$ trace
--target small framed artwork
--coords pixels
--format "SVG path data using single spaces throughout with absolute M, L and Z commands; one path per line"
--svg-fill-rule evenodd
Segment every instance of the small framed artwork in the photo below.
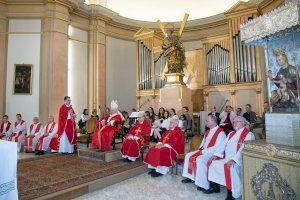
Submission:
M 32 94 L 32 72 L 33 65 L 31 64 L 15 64 L 14 67 L 14 79 L 13 90 L 13 94 L 17 94 L 30 95 Z

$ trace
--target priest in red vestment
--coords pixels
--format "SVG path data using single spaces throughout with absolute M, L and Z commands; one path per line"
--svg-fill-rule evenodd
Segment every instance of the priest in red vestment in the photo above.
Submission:
M 26 125 L 26 123 L 23 119 L 22 121 L 22 116 L 21 114 L 17 114 L 16 116 L 16 120 L 13 125 L 13 131 L 9 138 L 8 137 L 8 141 L 12 141 L 17 143 L 18 152 L 20 152 L 22 148 L 22 146 L 24 142 L 24 138 L 27 132 Z
M 242 151 L 244 147 L 244 141 L 254 140 L 254 134 L 250 132 L 247 126 L 248 123 L 245 118 L 239 116 L 234 119 L 234 127 L 235 131 L 232 131 L 222 143 L 216 150 L 214 154 L 208 162 L 209 168 L 208 179 L 210 182 L 210 188 L 202 192 L 207 194 L 220 192 L 220 185 L 226 186 L 227 190 L 227 197 L 226 199 L 230 200 L 236 198 L 240 198 L 242 194 L 242 190 L 243 186 L 242 181 L 242 176 L 241 172 L 242 168 Z
M 55 151 L 56 150 L 61 153 L 64 154 L 69 154 L 74 153 L 74 147 L 77 143 L 77 137 L 76 132 L 75 119 L 76 117 L 75 112 L 71 105 L 71 99 L 69 96 L 65 96 L 67 97 L 64 97 L 64 104 L 60 107 L 59 114 L 58 126 L 57 137 L 52 138 L 50 145 L 51 149 Z
M 227 105 L 225 109 L 220 115 L 220 119 L 221 119 L 220 123 L 220 127 L 223 128 L 223 129 L 227 136 L 231 131 L 235 130 L 233 128 L 233 123 L 234 119 L 236 116 L 236 114 L 232 111 L 232 107 L 229 105 Z
M 177 114 L 170 119 L 170 129 L 166 131 L 163 135 L 163 136 L 156 145 L 156 146 L 150 148 L 145 158 L 145 163 L 148 164 L 148 168 L 153 169 L 148 173 L 153 177 L 157 177 L 168 173 L 169 169 L 176 158 L 177 154 L 181 154 L 184 153 L 185 146 L 184 135 L 180 128 L 178 127 L 179 121 Z
M 125 162 L 131 162 L 136 160 L 140 155 L 140 151 L 144 144 L 150 141 L 150 136 L 151 126 L 148 120 L 145 120 L 145 113 L 141 112 L 139 112 L 138 117 L 137 116 L 138 121 L 130 130 L 127 136 L 126 137 L 124 142 L 122 146 L 121 152 Z
M 27 132 L 27 134 L 24 140 L 24 151 L 27 153 L 31 153 L 35 151 L 38 140 L 40 138 L 41 134 L 41 132 L 43 128 L 42 124 L 39 122 L 39 118 L 38 117 L 34 117 L 33 119 L 33 123 L 29 125 L 29 132 Z
M 12 133 L 12 125 L 8 120 L 8 115 L 4 115 L 3 118 L 2 122 L 0 126 L 0 139 L 5 140 L 7 140 L 10 136 Z
M 51 139 L 55 137 L 57 135 L 57 131 L 58 127 L 54 120 L 54 118 L 53 116 L 49 116 L 48 122 L 44 128 L 41 133 L 41 136 L 38 141 L 36 148 L 37 152 L 35 153 L 38 155 L 43 155 L 45 151 L 50 150 L 49 144 L 50 144 Z
M 226 134 L 224 133 L 223 129 L 218 126 L 218 118 L 215 116 L 209 115 L 206 120 L 206 125 L 210 129 L 205 132 L 204 137 L 200 145 L 198 150 L 187 153 L 184 160 L 183 177 L 186 177 L 186 179 L 182 180 L 182 183 L 186 183 L 193 182 L 198 186 L 197 190 L 209 189 L 209 184 L 207 176 L 207 162 L 213 155 L 216 150 L 220 145 L 226 138 Z
M 123 117 L 121 113 L 118 110 L 118 105 L 116 101 L 112 101 L 111 103 L 110 116 L 101 118 L 98 122 L 95 129 L 92 140 L 92 147 L 95 148 L 99 149 L 99 151 L 105 151 L 109 150 L 112 140 L 117 132 L 122 126 Z

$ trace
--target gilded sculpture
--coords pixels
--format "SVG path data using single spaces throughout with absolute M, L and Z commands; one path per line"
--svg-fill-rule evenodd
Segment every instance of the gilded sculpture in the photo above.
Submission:
M 167 62 L 166 69 L 163 71 L 166 73 L 178 73 L 182 74 L 186 65 L 185 52 L 182 41 L 181 40 L 181 36 L 187 20 L 189 14 L 185 14 L 184 18 L 181 24 L 180 30 L 177 32 L 175 29 L 174 24 L 168 23 L 164 26 L 159 20 L 157 21 L 158 25 L 164 34 L 165 38 L 162 45 L 163 55 L 166 58 Z

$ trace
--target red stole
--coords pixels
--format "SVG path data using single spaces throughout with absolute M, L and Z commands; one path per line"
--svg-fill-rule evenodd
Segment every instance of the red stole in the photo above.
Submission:
M 226 184 L 227 189 L 230 190 L 232 189 L 231 179 L 230 168 L 227 164 L 224 164 L 224 169 Z M 241 143 L 243 143 L 246 137 L 250 131 L 246 128 L 245 127 L 241 134 L 238 141 L 237 146 L 237 152 L 238 152 L 241 146 Z M 231 133 L 229 137 L 228 142 L 236 133 L 236 131 L 235 131 Z
M 53 130 L 55 126 L 55 122 L 52 122 L 52 124 L 49 130 L 48 131 L 49 126 L 49 122 L 46 126 L 45 134 L 48 135 L 49 135 L 49 132 L 50 134 Z
M 21 125 L 25 123 L 24 119 L 23 121 L 22 119 L 19 124 L 17 121 L 14 123 L 14 128 L 17 128 L 18 125 Z M 22 134 L 22 131 L 17 132 L 19 133 L 14 133 L 17 134 Z
M 38 123 L 38 124 L 35 130 L 34 134 L 38 133 L 40 131 L 41 127 L 41 123 Z M 34 124 L 31 124 L 30 127 L 30 134 L 31 134 Z
M 10 129 L 11 123 L 10 122 L 6 122 L 8 123 L 6 127 L 5 132 L 6 132 Z M 3 133 L 4 129 L 4 123 L 2 123 L 0 129 L 0 133 Z
M 66 106 L 64 103 L 60 108 L 59 112 L 58 129 L 57 136 L 58 134 L 58 138 L 60 141 L 60 138 L 64 132 L 65 132 L 68 139 L 70 143 L 74 145 L 75 144 L 77 143 L 77 139 L 75 127 L 75 122 L 73 118 L 69 119 L 68 120 L 69 110 L 72 114 L 76 114 L 75 113 L 72 107 L 73 106 Z
M 189 158 L 188 173 L 192 175 L 193 171 L 197 172 L 195 170 L 197 166 L 196 160 L 198 156 L 202 155 L 202 153 L 203 147 L 201 147 L 198 152 L 197 152 L 194 154 Z M 212 147 L 214 146 L 219 135 L 223 130 L 223 129 L 219 127 L 214 134 L 209 143 L 207 147 L 208 148 Z M 203 140 L 205 141 L 210 131 L 211 130 L 207 130 L 205 133 Z

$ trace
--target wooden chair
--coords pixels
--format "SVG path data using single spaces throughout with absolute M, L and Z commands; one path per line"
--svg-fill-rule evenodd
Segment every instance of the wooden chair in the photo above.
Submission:
M 189 152 L 196 151 L 199 147 L 202 141 L 204 136 L 200 135 L 196 135 L 194 136 L 193 136 L 190 143 Z M 176 173 L 175 173 L 177 176 L 178 166 L 178 162 L 183 162 L 186 154 L 178 154 L 176 158 L 176 161 L 174 162 L 172 166 L 172 170 L 171 172 L 173 175 L 173 170 L 175 167 Z
M 118 130 L 113 139 L 111 145 L 112 145 L 112 149 L 115 150 L 116 150 L 116 144 L 120 144 L 123 143 L 124 135 L 124 131 L 123 127 L 124 129 L 123 123 L 121 124 L 119 124 L 117 128 Z M 116 142 L 116 137 L 120 137 L 121 138 L 121 142 Z
M 86 126 L 86 134 L 79 134 L 77 140 L 80 142 L 87 143 L 87 147 L 89 147 L 89 143 L 91 142 L 93 133 L 94 133 L 95 127 L 97 122 L 97 118 L 91 118 L 87 121 Z
M 141 148 L 140 152 L 142 160 L 143 162 L 144 158 L 144 152 L 147 148 L 149 151 L 150 145 L 150 135 L 151 134 L 147 135 L 148 139 L 149 142 L 146 142 L 142 148 Z

